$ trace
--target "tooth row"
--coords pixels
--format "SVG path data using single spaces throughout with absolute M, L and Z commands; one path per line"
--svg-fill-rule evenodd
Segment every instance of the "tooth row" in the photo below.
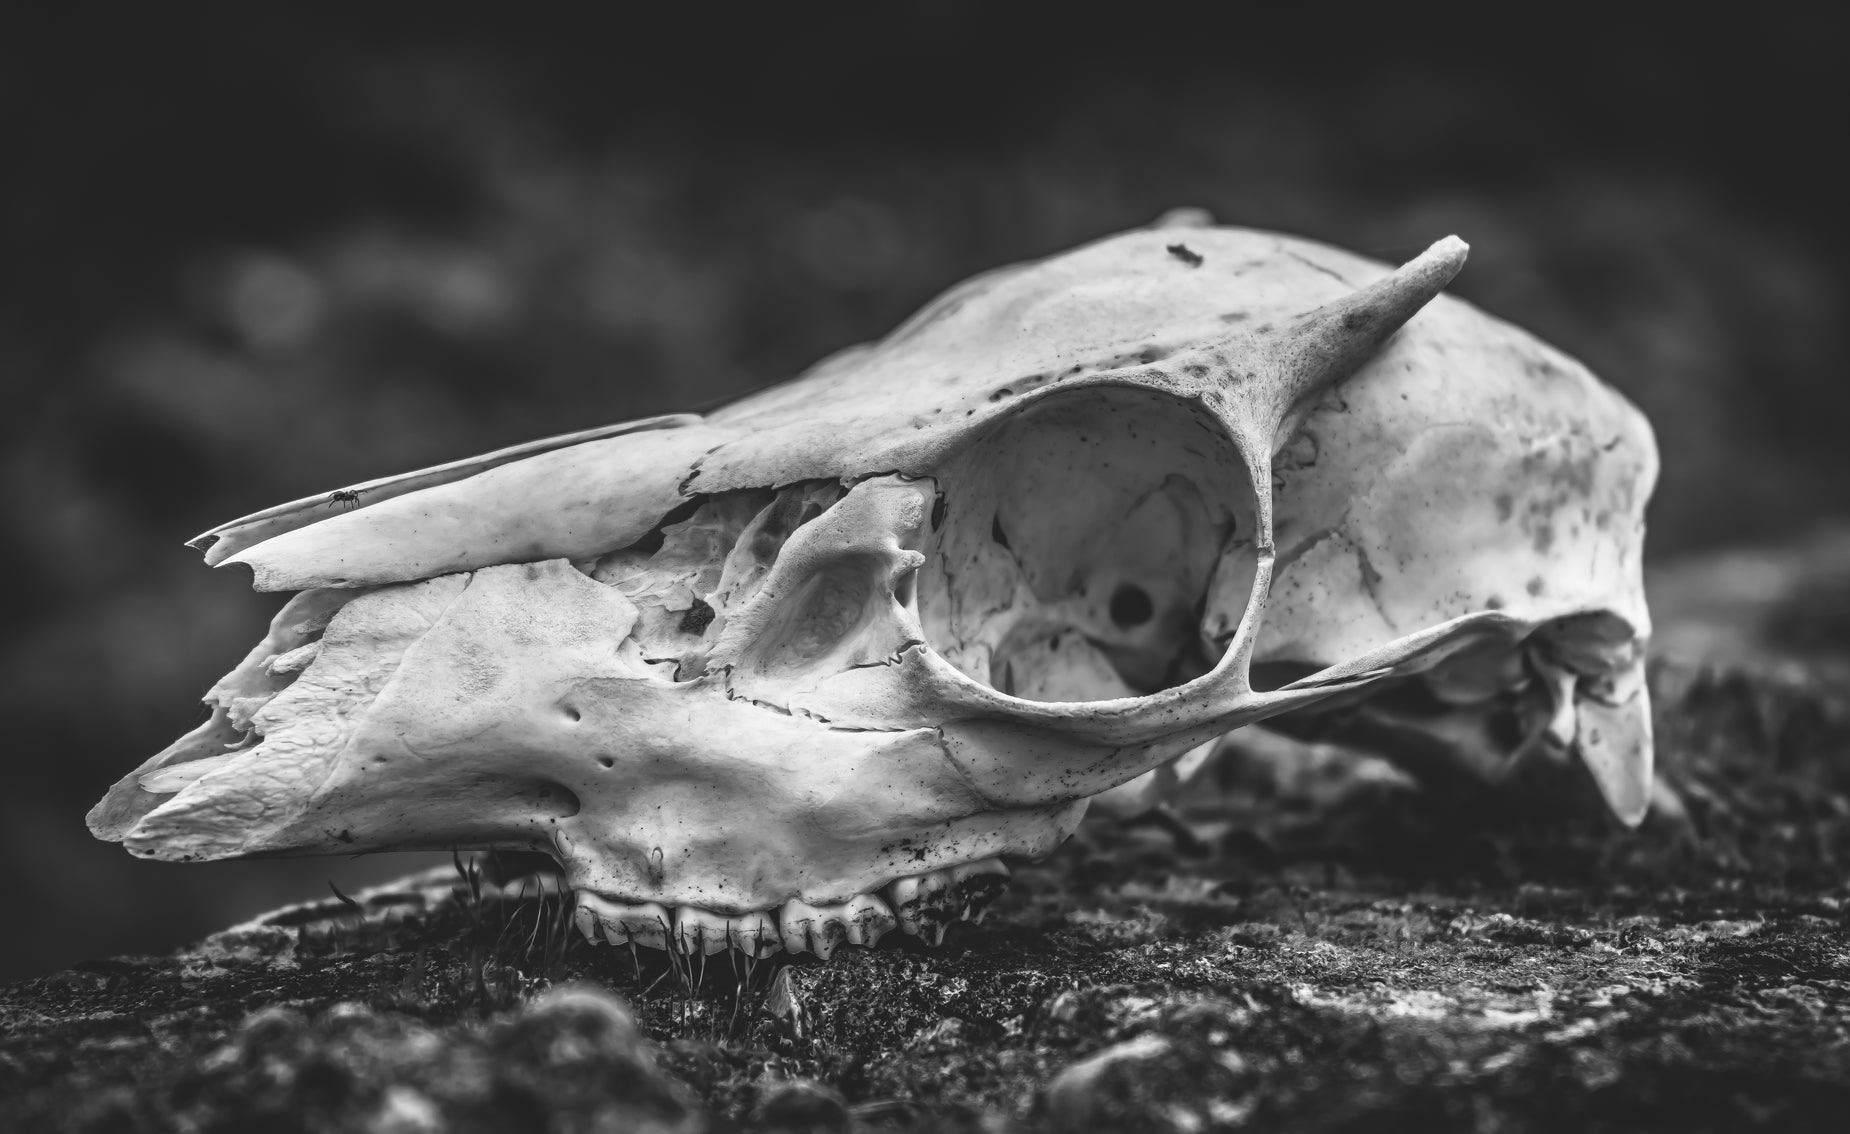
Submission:
M 797 900 L 788 901 L 779 911 L 783 946 L 792 953 L 808 951 L 826 961 L 842 943 L 871 946 L 898 924 L 887 903 L 872 895 L 858 895 L 847 902 L 816 906 Z
M 901 930 L 934 945 L 940 944 L 950 923 L 955 920 L 981 921 L 991 903 L 1006 887 L 1010 874 L 999 860 L 990 859 L 900 879 L 885 888 Z
M 670 941 L 685 955 L 710 955 L 731 948 L 758 959 L 783 950 L 793 953 L 811 952 L 826 961 L 842 943 L 870 946 L 896 927 L 933 945 L 940 944 L 952 920 L 981 921 L 987 907 L 1006 887 L 1010 872 L 999 860 L 991 859 L 900 879 L 884 888 L 885 899 L 868 893 L 844 901 L 820 906 L 793 899 L 778 909 L 728 916 L 685 905 L 671 909 L 657 903 L 625 904 L 580 891 L 574 923 L 589 942 L 667 948 Z

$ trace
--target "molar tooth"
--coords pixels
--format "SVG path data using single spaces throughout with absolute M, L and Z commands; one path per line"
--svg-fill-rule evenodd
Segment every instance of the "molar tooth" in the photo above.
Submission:
M 808 927 L 820 917 L 820 910 L 799 899 L 792 899 L 785 902 L 778 914 L 779 931 L 785 949 L 794 955 L 808 950 Z
M 808 951 L 826 961 L 846 936 L 843 905 L 816 906 L 793 898 L 782 907 L 779 918 L 784 948 L 793 954 Z
M 626 940 L 640 945 L 667 950 L 669 928 L 672 923 L 670 912 L 660 903 L 645 903 L 628 907 L 629 911 L 621 920 Z M 615 944 L 616 938 L 608 921 L 605 930 Z
M 597 941 L 586 929 L 587 919 L 601 926 L 604 938 L 612 944 L 634 943 L 655 948 L 665 948 L 670 920 L 668 911 L 657 903 L 647 903 L 635 905 L 609 901 L 593 894 L 579 892 L 578 897 L 579 908 L 574 917 L 581 931 L 586 932 L 589 940 Z
M 846 940 L 855 945 L 873 946 L 883 936 L 898 924 L 897 918 L 885 902 L 871 894 L 860 894 L 841 906 Z
M 675 909 L 674 927 L 677 944 L 683 953 L 689 955 L 700 953 L 711 955 L 723 951 L 729 944 L 728 917 L 697 907 L 680 906 Z
M 907 934 L 919 936 L 929 944 L 940 944 L 957 904 L 952 894 L 952 880 L 948 871 L 932 871 L 923 874 L 900 879 L 889 885 L 887 892 L 899 927 Z
M 766 912 L 758 911 L 742 915 L 728 921 L 728 940 L 732 947 L 752 958 L 762 958 L 778 952 L 782 947 L 781 934 L 776 920 Z
M 946 872 L 950 876 L 952 891 L 956 905 L 961 908 L 962 919 L 980 923 L 985 915 L 988 907 L 1006 888 L 1011 875 L 1009 869 L 998 859 L 993 858 L 950 868 Z

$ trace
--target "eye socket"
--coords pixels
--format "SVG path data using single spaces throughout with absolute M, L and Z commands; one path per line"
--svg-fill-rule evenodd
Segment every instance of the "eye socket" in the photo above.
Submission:
M 1113 622 L 1122 627 L 1133 627 L 1142 625 L 1150 621 L 1154 614 L 1153 601 L 1143 589 L 1131 583 L 1122 583 L 1113 591 L 1109 604 L 1109 614 Z

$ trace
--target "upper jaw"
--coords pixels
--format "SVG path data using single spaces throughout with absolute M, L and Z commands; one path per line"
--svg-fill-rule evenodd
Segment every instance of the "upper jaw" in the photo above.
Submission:
M 462 845 L 546 848 L 563 860 L 572 884 L 599 893 L 727 911 L 761 910 L 794 898 L 839 902 L 909 875 L 1006 854 L 1045 854 L 1071 830 L 1086 798 L 1234 725 L 1378 676 L 1462 630 L 1449 624 L 1401 641 L 1318 684 L 1253 695 L 1234 651 L 1195 686 L 1085 708 L 1009 698 L 954 671 L 917 639 L 915 615 L 898 593 L 914 555 L 902 542 L 927 513 L 928 488 L 886 476 L 865 481 L 786 544 L 792 576 L 768 575 L 764 594 L 794 593 L 832 569 L 872 572 L 863 589 L 875 616 L 858 624 L 894 632 L 899 662 L 796 671 L 780 696 L 767 675 L 789 656 L 763 647 L 790 628 L 745 606 L 721 634 L 714 671 L 689 681 L 663 676 L 630 638 L 638 608 L 623 594 L 563 560 L 501 566 L 356 594 L 328 616 L 317 654 L 288 685 L 248 715 L 257 745 L 215 755 L 188 751 L 178 768 L 157 760 L 119 785 L 129 804 L 98 807 L 99 830 L 148 857 L 186 860 L 263 853 L 333 853 Z M 887 690 L 885 728 L 846 723 L 825 696 L 803 703 L 787 691 L 833 689 L 839 677 L 863 692 Z
M 948 926 L 958 921 L 978 921 L 1007 885 L 1009 870 L 999 859 L 992 858 L 899 877 L 875 892 L 855 894 L 843 901 L 812 903 L 794 897 L 775 907 L 728 914 L 696 906 L 618 900 L 580 889 L 575 921 L 582 934 L 592 943 L 631 944 L 695 954 L 711 954 L 730 948 L 755 958 L 786 950 L 792 953 L 811 952 L 825 959 L 842 943 L 870 946 L 896 928 L 931 945 L 941 944 Z

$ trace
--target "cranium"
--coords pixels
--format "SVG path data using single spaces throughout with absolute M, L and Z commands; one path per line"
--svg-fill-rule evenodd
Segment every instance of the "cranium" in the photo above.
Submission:
M 700 949 L 828 951 L 898 926 L 935 942 L 949 919 L 976 914 L 1007 877 L 1001 857 L 1043 855 L 1072 832 L 1089 799 L 1247 723 L 1390 686 L 1428 690 L 1457 713 L 1381 710 L 1381 719 L 1485 758 L 1522 746 L 1495 718 L 1544 690 L 1543 730 L 1576 742 L 1621 814 L 1634 820 L 1651 761 L 1635 658 L 1647 627 L 1638 576 L 1643 507 L 1656 466 L 1651 437 L 1638 414 L 1571 360 L 1440 291 L 1464 262 L 1465 245 L 1449 238 L 1397 270 L 1302 240 L 1236 229 L 1168 227 L 1129 232 L 1042 262 L 996 270 L 953 289 L 888 336 L 706 417 L 664 418 L 578 434 L 308 498 L 226 524 L 193 541 L 211 563 L 248 565 L 260 590 L 298 590 L 252 653 L 207 695 L 211 719 L 120 781 L 89 816 L 95 833 L 160 860 L 444 847 L 542 848 L 562 863 L 589 937 Z

